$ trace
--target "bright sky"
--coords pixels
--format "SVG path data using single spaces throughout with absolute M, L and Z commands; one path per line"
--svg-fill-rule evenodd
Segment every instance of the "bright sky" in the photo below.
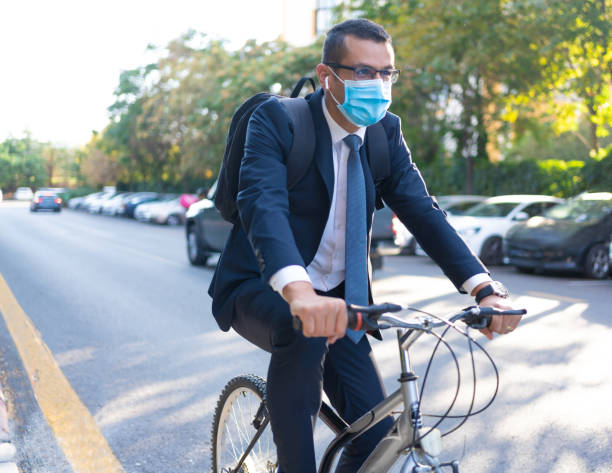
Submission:
M 231 47 L 240 47 L 247 39 L 254 38 L 260 41 L 276 39 L 283 31 L 282 18 L 287 18 L 287 29 L 294 32 L 296 19 L 311 22 L 313 5 L 307 0 L 107 0 L 94 2 L 86 0 L 10 0 L 2 2 L 0 21 L 0 142 L 9 136 L 20 137 L 29 129 L 34 139 L 69 146 L 82 146 L 89 140 L 92 130 L 102 130 L 108 122 L 107 107 L 113 103 L 113 92 L 118 84 L 120 72 L 152 62 L 156 57 L 145 54 L 148 43 L 163 46 L 189 29 L 205 32 L 212 37 L 228 39 Z

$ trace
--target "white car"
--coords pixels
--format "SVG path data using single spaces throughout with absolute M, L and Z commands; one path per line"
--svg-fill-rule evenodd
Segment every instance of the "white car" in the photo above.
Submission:
M 115 195 L 109 199 L 104 201 L 101 206 L 101 213 L 105 215 L 110 215 L 114 216 L 122 214 L 124 209 L 124 203 L 129 197 L 134 194 L 131 192 L 124 192 Z
M 17 200 L 28 200 L 26 201 L 32 200 L 34 194 L 33 193 L 32 189 L 28 187 L 18 187 L 15 192 L 14 195 L 14 199 Z
M 181 198 L 178 197 L 171 200 L 163 202 L 160 202 L 149 209 L 151 213 L 150 221 L 154 223 L 170 225 L 171 226 L 182 225 L 185 221 L 185 216 L 187 209 L 181 202 Z
M 134 212 L 134 218 L 142 222 L 167 223 L 168 216 L 173 215 L 170 224 L 175 225 L 181 224 L 186 208 L 180 206 L 179 199 L 176 195 L 169 194 L 161 197 L 157 200 L 140 204 L 136 208 Z M 182 208 L 178 211 L 183 215 L 178 215 L 178 218 L 175 218 L 175 212 L 178 207 Z
M 100 214 L 102 211 L 102 206 L 112 198 L 116 194 L 114 190 L 109 192 L 104 192 L 98 196 L 87 200 L 86 205 L 87 210 L 89 213 Z
M 488 197 L 475 195 L 449 195 L 447 196 L 438 196 L 437 200 L 440 207 L 445 210 L 448 215 L 461 215 L 478 203 L 486 199 Z M 394 214 L 392 221 L 392 225 L 394 236 L 394 243 L 399 247 L 402 254 L 412 255 L 416 253 L 418 248 L 418 244 L 411 233 Z
M 542 214 L 551 207 L 563 202 L 563 199 L 542 195 L 503 195 L 489 198 L 471 208 L 463 216 L 450 216 L 449 221 L 476 255 L 478 255 L 483 263 L 489 265 L 501 265 L 503 260 L 502 247 L 503 239 L 508 231 L 514 224 Z

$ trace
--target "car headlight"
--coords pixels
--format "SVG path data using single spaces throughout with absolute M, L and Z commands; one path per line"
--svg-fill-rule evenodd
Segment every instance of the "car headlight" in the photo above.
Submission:
M 465 228 L 457 231 L 462 236 L 466 238 L 470 238 L 476 235 L 480 232 L 481 228 L 482 227 L 468 227 L 470 228 Z

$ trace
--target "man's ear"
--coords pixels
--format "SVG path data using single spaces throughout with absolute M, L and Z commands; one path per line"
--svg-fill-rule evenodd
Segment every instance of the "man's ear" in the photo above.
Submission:
M 316 70 L 319 81 L 322 88 L 327 89 L 328 87 L 326 80 L 328 81 L 329 73 L 328 67 L 323 64 L 318 64 Z

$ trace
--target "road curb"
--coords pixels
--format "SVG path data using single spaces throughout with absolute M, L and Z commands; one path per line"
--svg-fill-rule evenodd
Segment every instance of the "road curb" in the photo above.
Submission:
M 11 441 L 11 434 L 9 426 L 8 411 L 8 402 L 3 392 L 2 386 L 0 384 L 0 473 L 18 473 L 18 469 L 15 461 L 16 450 Z

